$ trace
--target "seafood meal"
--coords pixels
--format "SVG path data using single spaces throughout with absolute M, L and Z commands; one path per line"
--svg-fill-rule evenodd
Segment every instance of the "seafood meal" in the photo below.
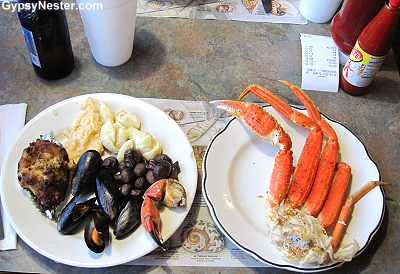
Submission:
M 65 134 L 70 138 L 66 141 L 67 147 L 56 141 L 38 139 L 23 150 L 18 166 L 18 180 L 22 188 L 26 190 L 43 215 L 56 222 L 60 237 L 77 233 L 83 229 L 84 240 L 90 251 L 101 254 L 111 242 L 111 230 L 116 239 L 121 240 L 133 233 L 141 224 L 158 246 L 164 250 L 168 248 L 161 237 L 161 217 L 158 207 L 160 203 L 168 207 L 186 207 L 186 192 L 184 186 L 179 182 L 180 164 L 162 151 L 162 144 L 149 133 L 141 130 L 141 122 L 134 113 L 126 109 L 122 109 L 114 113 L 101 101 L 99 106 L 89 97 L 83 106 L 84 110 Z M 71 147 L 77 147 L 82 152 L 77 159 L 75 150 L 72 154 L 74 159 L 69 158 Z M 68 196 L 72 196 L 60 209 L 60 205 Z M 98 142 L 102 143 L 102 149 L 97 149 Z M 90 146 L 94 143 L 95 147 Z
M 251 85 L 240 94 L 238 101 L 230 100 L 217 100 L 209 103 L 233 115 L 254 134 L 264 141 L 280 147 L 276 154 L 269 185 L 264 198 L 264 206 L 266 210 L 266 225 L 269 230 L 269 237 L 275 245 L 287 259 L 303 264 L 315 264 L 319 265 L 331 262 L 341 262 L 350 261 L 359 249 L 356 239 L 349 243 L 341 243 L 342 237 L 346 227 L 353 205 L 376 186 L 386 184 L 379 181 L 366 182 L 360 189 L 346 197 L 346 191 L 351 181 L 351 167 L 344 161 L 338 161 L 340 149 L 337 135 L 334 130 L 322 116 L 317 108 L 307 94 L 298 87 L 286 81 L 279 81 L 292 90 L 306 108 L 308 116 L 292 108 L 280 98 L 268 90 L 256 85 Z M 293 165 L 292 141 L 290 137 L 274 117 L 259 105 L 240 101 L 247 93 L 252 93 L 267 102 L 283 116 L 296 124 L 309 129 L 310 131 L 296 166 Z

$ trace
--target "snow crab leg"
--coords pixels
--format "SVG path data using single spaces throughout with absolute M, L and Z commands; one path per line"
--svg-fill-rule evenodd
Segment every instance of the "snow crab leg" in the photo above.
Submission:
M 354 193 L 348 197 L 345 203 L 342 208 L 337 222 L 332 233 L 332 240 L 331 244 L 334 249 L 336 248 L 340 240 L 343 233 L 344 227 L 345 229 L 347 219 L 351 212 L 353 205 L 358 201 L 366 194 L 376 186 L 388 184 L 386 182 L 378 181 L 370 181 Z
M 309 195 L 305 203 L 305 209 L 309 215 L 317 215 L 321 210 L 329 191 L 335 168 L 339 152 L 339 145 L 337 136 L 334 130 L 321 115 L 318 109 L 307 94 L 297 86 L 287 81 L 279 80 L 282 83 L 291 89 L 296 96 L 304 105 L 308 113 L 310 118 L 320 126 L 323 133 L 328 139 L 323 149 L 313 186 Z
M 321 211 L 318 215 L 318 217 L 321 222 L 321 224 L 325 229 L 333 225 L 339 215 L 341 206 L 344 200 L 345 194 L 350 180 L 351 174 L 351 167 L 347 163 L 343 162 L 339 162 L 337 165 L 337 170 L 334 176 L 332 183 L 328 189 L 328 194 L 324 203 Z
M 288 194 L 288 200 L 289 204 L 292 208 L 296 208 L 302 205 L 305 201 L 310 193 L 318 166 L 323 143 L 323 135 L 320 126 L 306 115 L 292 108 L 280 98 L 268 90 L 257 85 L 251 85 L 242 92 L 237 100 L 241 100 L 244 96 L 250 92 L 267 102 L 286 118 L 290 120 L 296 124 L 311 130 L 307 138 L 293 175 Z
M 291 149 L 292 143 L 289 135 L 284 130 L 274 117 L 258 105 L 229 100 L 218 100 L 210 102 L 210 103 L 234 116 L 254 134 L 262 140 L 264 141 L 280 147 L 280 150 L 277 152 L 271 177 L 269 190 L 267 192 L 266 198 L 271 208 L 278 208 L 279 206 L 286 197 L 290 184 L 290 180 L 293 170 L 293 154 Z

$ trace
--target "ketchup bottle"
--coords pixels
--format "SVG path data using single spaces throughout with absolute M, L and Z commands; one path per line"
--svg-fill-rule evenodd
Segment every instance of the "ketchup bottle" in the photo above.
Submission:
M 349 58 L 343 68 L 339 81 L 340 87 L 346 92 L 352 95 L 362 95 L 367 89 L 367 87 L 372 81 L 378 71 L 391 47 L 393 42 L 399 16 L 400 16 L 400 0 L 390 0 L 363 30 L 350 54 Z
M 375 17 L 385 4 L 385 0 L 344 0 L 344 1 L 338 13 L 333 18 L 331 24 L 331 36 L 337 46 L 342 53 L 349 55 L 355 44 L 357 39 L 367 24 Z

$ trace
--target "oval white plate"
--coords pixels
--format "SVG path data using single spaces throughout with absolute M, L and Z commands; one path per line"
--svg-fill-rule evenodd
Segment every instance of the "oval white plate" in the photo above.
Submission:
M 186 216 L 192 204 L 195 194 L 197 182 L 197 167 L 192 148 L 187 138 L 179 126 L 167 115 L 162 111 L 154 106 L 141 100 L 125 95 L 101 93 L 97 94 L 89 94 L 71 98 L 51 106 L 37 115 L 25 126 L 6 157 L 2 171 L 0 191 L 5 212 L 18 235 L 31 247 L 43 255 L 58 262 L 73 266 L 88 267 L 105 267 L 125 263 L 138 258 L 154 250 L 157 246 L 141 226 L 127 238 L 122 240 L 117 240 L 113 237 L 112 241 L 102 254 L 96 255 L 90 252 L 83 241 L 83 232 L 73 235 L 63 236 L 57 233 L 56 223 L 48 220 L 42 215 L 31 201 L 26 193 L 19 185 L 17 178 L 17 164 L 24 148 L 41 135 L 51 130 L 55 132 L 57 140 L 63 141 L 62 131 L 68 128 L 81 112 L 78 107 L 89 97 L 104 102 L 114 111 L 124 108 L 130 109 L 138 115 L 142 122 L 142 129 L 148 131 L 163 144 L 163 152 L 167 154 L 175 161 L 179 161 L 181 169 L 179 177 L 187 192 L 187 206 L 182 208 L 161 208 L 162 236 L 164 240 L 168 239 L 178 228 Z
M 271 242 L 265 222 L 265 209 L 263 204 L 265 192 L 268 187 L 276 152 L 278 148 L 262 141 L 249 132 L 235 117 L 211 141 L 205 154 L 203 162 L 203 194 L 216 224 L 223 233 L 238 246 L 259 260 L 276 267 L 303 272 L 309 272 L 320 271 L 336 267 L 343 263 L 334 263 L 323 265 L 301 265 L 295 262 L 284 259 L 280 250 Z M 364 250 L 380 226 L 384 213 L 384 197 L 383 188 L 376 187 L 359 201 L 355 206 L 344 237 L 342 242 L 346 243 L 356 238 L 361 248 L 357 253 L 357 256 Z M 369 181 L 380 179 L 380 174 L 376 165 L 369 156 L 367 151 L 362 143 L 355 135 L 342 125 L 331 120 L 327 119 L 338 135 L 340 147 L 340 160 L 348 163 L 352 168 L 352 174 L 350 194 Z M 266 110 L 276 117 L 278 121 L 292 138 L 295 166 L 309 131 L 285 119 L 269 105 Z M 305 114 L 307 111 L 298 109 Z

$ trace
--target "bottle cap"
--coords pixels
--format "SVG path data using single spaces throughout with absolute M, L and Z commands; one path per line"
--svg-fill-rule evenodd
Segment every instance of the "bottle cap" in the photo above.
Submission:
M 400 0 L 391 0 L 389 1 L 391 6 L 394 8 L 399 8 L 400 6 Z

